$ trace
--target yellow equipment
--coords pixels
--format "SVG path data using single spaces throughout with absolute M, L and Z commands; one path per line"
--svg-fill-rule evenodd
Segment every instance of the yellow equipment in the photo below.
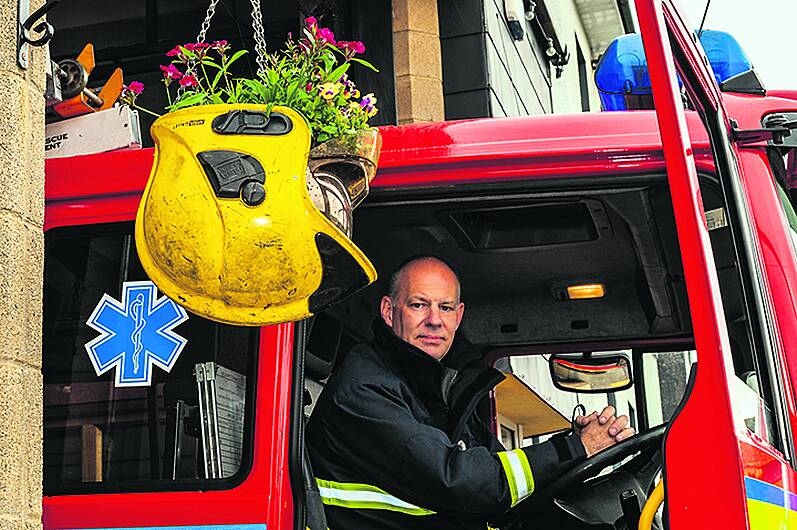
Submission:
M 352 200 L 348 190 L 366 188 L 375 171 L 379 147 L 378 132 L 370 131 L 350 146 L 349 155 L 332 158 L 314 157 L 313 166 L 319 173 L 314 175 L 308 165 L 310 134 L 306 120 L 294 110 L 275 106 L 270 114 L 260 105 L 205 105 L 175 111 L 158 119 L 150 129 L 156 145 L 154 166 L 138 210 L 135 231 L 138 254 L 147 274 L 165 294 L 198 315 L 226 323 L 257 326 L 306 318 L 375 281 L 377 272 L 367 258 L 349 239 Z M 335 171 L 345 172 L 348 176 L 337 181 Z M 315 191 L 312 199 L 307 188 Z

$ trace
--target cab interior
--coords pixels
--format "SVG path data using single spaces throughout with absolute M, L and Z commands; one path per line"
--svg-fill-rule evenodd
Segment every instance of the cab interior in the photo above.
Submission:
M 569 427 L 573 406 L 580 403 L 597 410 L 608 402 L 630 416 L 633 427 L 649 436 L 641 443 L 608 459 L 597 469 L 582 470 L 551 489 L 554 495 L 538 492 L 501 519 L 502 528 L 538 528 L 541 520 L 568 528 L 632 528 L 661 468 L 661 444 L 666 423 L 687 391 L 689 374 L 696 359 L 683 269 L 666 176 L 662 175 L 623 176 L 594 183 L 553 182 L 536 186 L 481 188 L 478 193 L 463 188 L 461 194 L 376 190 L 354 213 L 354 240 L 375 265 L 381 279 L 313 320 L 305 354 L 306 415 L 329 373 L 355 343 L 367 340 L 391 271 L 411 255 L 434 255 L 448 262 L 460 276 L 465 313 L 459 332 L 464 334 L 493 365 L 506 373 L 516 389 L 492 393 L 488 409 L 495 433 L 505 445 L 517 446 L 544 441 L 551 432 Z M 720 188 L 710 176 L 702 176 L 701 186 L 711 239 L 733 351 L 735 369 L 741 380 L 755 370 L 739 269 Z M 610 353 L 625 354 L 633 368 L 633 385 L 626 390 L 597 393 L 567 393 L 554 387 L 547 369 L 551 354 L 568 353 L 597 356 Z M 604 296 L 590 299 L 567 299 L 567 286 L 598 282 L 604 286 Z M 634 491 L 633 500 L 620 501 L 626 491 Z M 594 479 L 603 468 L 614 470 Z M 512 413 L 522 419 L 507 421 Z M 662 525 L 658 515 L 653 527 Z

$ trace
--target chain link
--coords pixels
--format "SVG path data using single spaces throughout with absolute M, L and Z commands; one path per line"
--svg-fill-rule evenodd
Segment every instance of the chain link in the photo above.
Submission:
M 197 37 L 196 42 L 205 42 L 207 32 L 209 28 L 211 20 L 215 13 L 215 10 L 219 0 L 211 0 L 210 4 L 207 11 L 206 16 L 202 24 L 201 29 Z
M 258 76 L 264 76 L 266 69 L 266 51 L 267 51 L 261 12 L 260 0 L 251 0 L 252 8 L 252 21 L 254 33 L 256 59 L 258 66 Z M 195 42 L 204 43 L 206 38 L 206 34 L 210 26 L 211 20 L 214 15 L 219 0 L 211 0 L 199 33 Z M 190 61 L 187 66 L 187 74 L 192 73 L 194 68 L 194 61 Z M 185 89 L 181 86 L 180 91 Z
M 203 22 L 199 33 L 196 39 L 196 43 L 205 42 L 206 34 L 209 28 L 211 20 L 215 13 L 215 10 L 219 0 L 212 0 L 207 10 L 205 18 Z M 186 75 L 190 75 L 194 73 L 195 61 L 190 59 L 187 64 Z M 185 85 L 178 88 L 178 94 L 182 95 L 186 89 Z
M 262 77 L 265 76 L 266 68 L 266 43 L 264 35 L 264 29 L 262 23 L 262 18 L 260 0 L 251 0 L 252 8 L 252 19 L 254 34 L 256 59 L 258 66 L 258 76 Z

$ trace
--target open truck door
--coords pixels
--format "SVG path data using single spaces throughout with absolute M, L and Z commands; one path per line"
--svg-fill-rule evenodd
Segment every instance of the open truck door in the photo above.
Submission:
M 789 490 L 794 488 L 792 429 L 790 389 L 771 298 L 772 288 L 767 280 L 755 223 L 755 209 L 749 204 L 735 125 L 723 102 L 723 97 L 694 32 L 689 28 L 671 0 L 635 0 L 646 55 L 668 177 L 688 293 L 699 366 L 693 367 L 688 390 L 668 429 L 664 445 L 665 516 L 671 528 L 776 528 L 792 516 Z M 771 417 L 768 427 L 753 433 L 736 403 L 735 389 L 739 378 L 733 371 L 734 360 L 717 275 L 684 108 L 685 102 L 699 113 L 710 137 L 718 177 L 726 202 L 727 212 L 741 275 L 758 375 L 768 380 L 760 389 Z M 713 492 L 706 489 L 708 481 L 718 486 Z

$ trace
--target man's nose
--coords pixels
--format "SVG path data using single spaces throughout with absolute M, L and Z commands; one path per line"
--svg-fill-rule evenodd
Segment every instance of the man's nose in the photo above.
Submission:
M 441 312 L 439 308 L 433 306 L 429 308 L 426 319 L 426 325 L 433 327 L 438 327 L 442 325 Z

